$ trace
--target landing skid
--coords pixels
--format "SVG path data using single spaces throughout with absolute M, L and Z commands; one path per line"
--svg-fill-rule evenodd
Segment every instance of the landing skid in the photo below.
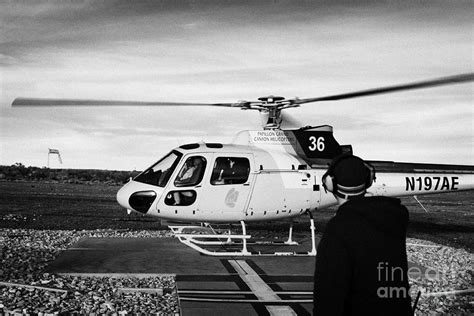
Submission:
M 252 236 L 246 233 L 246 225 L 244 221 L 240 221 L 242 230 L 242 234 L 232 234 L 230 229 L 226 232 L 219 232 L 215 230 L 209 225 L 203 226 L 181 225 L 169 225 L 170 229 L 180 242 L 193 249 L 205 255 L 214 256 L 230 256 L 234 257 L 251 256 L 316 256 L 315 233 L 314 219 L 309 211 L 310 220 L 311 242 L 311 250 L 307 252 L 286 251 L 278 252 L 268 252 L 256 251 L 252 252 L 248 250 L 247 245 L 253 244 L 264 245 L 299 245 L 292 239 L 293 229 L 293 223 L 290 224 L 288 239 L 284 242 L 267 242 L 251 241 Z M 227 246 L 241 246 L 241 249 L 233 251 L 223 250 L 213 250 L 207 249 L 204 247 Z

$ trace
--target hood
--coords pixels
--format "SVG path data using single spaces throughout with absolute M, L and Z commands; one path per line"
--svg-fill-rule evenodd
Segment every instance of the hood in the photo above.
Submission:
M 382 231 L 395 235 L 405 236 L 409 217 L 407 208 L 401 204 L 400 199 L 378 196 L 380 197 L 365 197 L 363 198 L 350 200 L 342 205 L 337 212 L 337 215 L 342 216 L 351 214 L 362 217 L 375 228 Z

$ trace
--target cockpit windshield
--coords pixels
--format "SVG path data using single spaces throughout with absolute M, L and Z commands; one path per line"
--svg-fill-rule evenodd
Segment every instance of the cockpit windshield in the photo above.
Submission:
M 134 180 L 140 182 L 161 187 L 165 187 L 167 183 L 178 163 L 182 155 L 182 154 L 176 151 L 172 151 L 154 165 L 143 172 L 137 176 Z

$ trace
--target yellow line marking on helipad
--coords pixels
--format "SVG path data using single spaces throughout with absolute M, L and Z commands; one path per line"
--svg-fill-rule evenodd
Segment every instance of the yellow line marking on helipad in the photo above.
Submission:
M 239 275 L 240 278 L 246 283 L 253 293 L 259 300 L 266 301 L 281 301 L 280 297 L 274 292 L 254 270 L 243 260 L 229 260 L 229 262 L 233 267 Z M 290 306 L 278 306 L 266 306 L 266 308 L 271 315 L 298 315 Z

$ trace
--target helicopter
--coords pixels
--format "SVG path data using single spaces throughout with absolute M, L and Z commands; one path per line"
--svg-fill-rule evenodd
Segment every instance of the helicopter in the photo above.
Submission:
M 354 153 L 351 145 L 340 145 L 333 135 L 333 128 L 329 125 L 307 126 L 289 129 L 280 128 L 286 116 L 281 115 L 283 111 L 309 103 L 339 100 L 474 81 L 474 72 L 418 82 L 320 97 L 302 99 L 298 98 L 288 99 L 273 95 L 261 97 L 256 101 L 240 101 L 233 103 L 197 103 L 54 99 L 16 98 L 11 106 L 207 106 L 236 108 L 259 111 L 262 117 L 262 129 L 242 131 L 236 134 L 231 143 L 188 143 L 173 149 L 161 159 L 124 185 L 117 193 L 117 202 L 129 211 L 159 218 L 170 222 L 169 227 L 177 238 L 184 244 L 206 255 L 215 256 L 252 256 L 267 255 L 316 256 L 315 227 L 312 212 L 336 205 L 337 201 L 333 194 L 323 185 L 322 178 L 332 160 L 340 156 Z M 474 189 L 474 166 L 410 163 L 368 160 L 368 164 L 373 168 L 374 181 L 367 191 L 366 196 L 412 196 Z M 288 238 L 282 245 L 298 244 L 293 239 L 293 218 L 309 214 L 311 237 L 311 250 L 307 252 L 284 251 L 267 253 L 249 251 L 247 244 L 252 241 L 246 227 L 248 223 L 290 219 Z M 213 225 L 238 223 L 241 227 L 241 234 L 214 229 Z M 238 245 L 237 249 L 213 249 L 225 245 Z

